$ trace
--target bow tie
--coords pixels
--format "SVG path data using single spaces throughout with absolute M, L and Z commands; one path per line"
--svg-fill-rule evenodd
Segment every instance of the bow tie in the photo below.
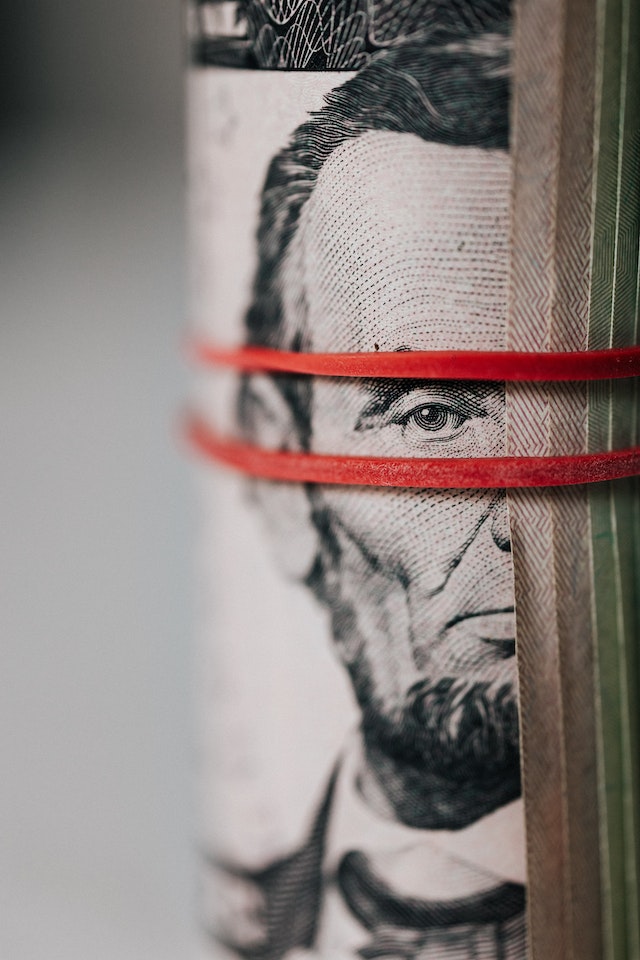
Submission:
M 503 883 L 485 892 L 453 900 L 434 901 L 396 895 L 386 883 L 376 875 L 367 856 L 360 852 L 351 851 L 344 856 L 338 870 L 338 883 L 346 904 L 362 926 L 372 934 L 371 942 L 358 953 L 365 960 L 397 960 L 481 960 L 524 960 L 526 955 L 524 910 L 525 904 L 525 891 L 523 886 L 513 883 Z

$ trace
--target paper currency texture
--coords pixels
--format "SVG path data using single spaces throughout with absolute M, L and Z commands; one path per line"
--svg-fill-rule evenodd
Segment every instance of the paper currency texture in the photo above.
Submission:
M 267 481 L 201 467 L 200 620 L 201 791 L 203 814 L 202 906 L 207 937 L 203 955 L 268 960 L 320 957 L 516 960 L 601 957 L 603 900 L 600 855 L 608 807 L 602 800 L 603 720 L 599 715 L 591 515 L 598 507 L 584 487 L 571 491 L 383 489 Z M 595 3 L 569 28 L 568 3 L 547 12 L 552 33 L 537 67 L 546 4 L 523 3 L 514 32 L 509 5 L 498 0 L 338 0 L 206 0 L 190 9 L 189 144 L 193 335 L 218 344 L 309 352 L 586 349 L 592 327 L 597 31 Z M 593 406 L 583 385 L 508 385 L 494 382 L 331 378 L 208 370 L 198 375 L 193 403 L 219 431 L 264 448 L 341 455 L 461 458 L 587 452 Z

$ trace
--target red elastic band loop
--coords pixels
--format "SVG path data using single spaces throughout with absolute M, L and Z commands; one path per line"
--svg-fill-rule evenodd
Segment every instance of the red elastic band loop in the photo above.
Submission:
M 206 365 L 220 365 L 246 372 L 276 372 L 335 377 L 515 381 L 579 381 L 626 378 L 640 376 L 640 346 L 602 350 L 570 352 L 456 351 L 407 351 L 364 353 L 302 353 L 259 347 L 226 348 L 195 339 L 188 344 L 188 351 L 197 362 Z
M 191 417 L 186 424 L 187 437 L 193 447 L 208 457 L 249 475 L 275 480 L 329 484 L 444 489 L 510 488 L 559 486 L 598 482 L 640 475 L 640 447 L 614 451 L 570 456 L 528 457 L 446 458 L 397 459 L 393 458 L 338 456 L 286 451 L 271 451 L 220 436 L 197 417 Z

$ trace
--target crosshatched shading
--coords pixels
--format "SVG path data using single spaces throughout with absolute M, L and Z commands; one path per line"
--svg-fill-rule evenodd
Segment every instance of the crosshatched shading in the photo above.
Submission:
M 324 795 L 289 848 L 258 863 L 209 859 L 210 868 L 245 905 L 245 917 L 217 932 L 228 947 L 253 960 L 290 960 L 296 951 L 368 957 L 524 959 L 524 869 L 483 860 L 496 844 L 485 834 L 494 822 L 523 857 L 513 574 L 505 490 L 393 490 L 253 481 L 246 503 L 262 526 L 281 572 L 305 588 L 326 615 L 330 646 L 348 682 L 359 725 L 328 774 Z M 333 90 L 269 164 L 262 191 L 257 237 L 257 267 L 245 317 L 245 343 L 289 350 L 412 350 L 432 347 L 504 349 L 506 338 L 510 183 L 508 37 L 504 26 L 480 37 L 467 30 L 438 43 L 430 31 L 378 52 L 350 79 Z M 236 428 L 245 439 L 273 450 L 401 457 L 501 456 L 506 449 L 504 388 L 502 383 L 410 380 L 310 378 L 267 374 L 242 376 L 238 389 Z M 312 5 L 292 1 L 272 6 L 267 26 L 287 28 L 293 16 Z M 442 850 L 435 838 L 455 834 L 456 855 Z M 356 42 L 364 11 L 348 7 Z
M 195 62 L 200 64 L 232 66 L 248 69 L 328 71 L 335 70 L 357 70 L 365 66 L 377 51 L 409 40 L 436 36 L 442 29 L 456 32 L 490 30 L 509 18 L 510 0 L 331 0 L 196 0 L 192 54 Z

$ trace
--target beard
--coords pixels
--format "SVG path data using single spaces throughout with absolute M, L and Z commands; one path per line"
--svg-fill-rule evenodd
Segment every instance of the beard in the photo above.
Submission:
M 517 697 L 511 685 L 469 681 L 447 677 L 434 682 L 425 678 L 408 690 L 403 702 L 394 709 L 386 709 L 376 695 L 373 682 L 365 663 L 361 660 L 351 665 L 351 678 L 362 713 L 362 732 L 368 763 L 384 790 L 399 820 L 411 826 L 429 829 L 460 829 L 520 796 L 521 788 Z
M 418 682 L 407 692 L 404 702 L 397 711 L 385 714 L 374 696 L 358 697 L 363 713 L 363 728 L 367 738 L 399 762 L 425 770 L 458 784 L 474 781 L 492 781 L 503 776 L 519 759 L 518 717 L 516 699 L 510 683 L 495 688 L 490 684 L 445 678 L 434 684 L 428 678 Z
M 521 783 L 517 694 L 511 683 L 481 682 L 460 677 L 425 677 L 409 688 L 401 701 L 393 705 L 383 696 L 367 653 L 368 639 L 360 627 L 357 606 L 344 590 L 341 551 L 330 520 L 323 509 L 314 515 L 322 547 L 307 581 L 320 602 L 330 610 L 334 640 L 339 647 L 350 651 L 344 658 L 362 717 L 361 727 L 368 766 L 391 805 L 398 820 L 410 826 L 427 829 L 460 829 L 521 796 Z M 363 560 L 363 576 L 369 575 L 376 563 Z

